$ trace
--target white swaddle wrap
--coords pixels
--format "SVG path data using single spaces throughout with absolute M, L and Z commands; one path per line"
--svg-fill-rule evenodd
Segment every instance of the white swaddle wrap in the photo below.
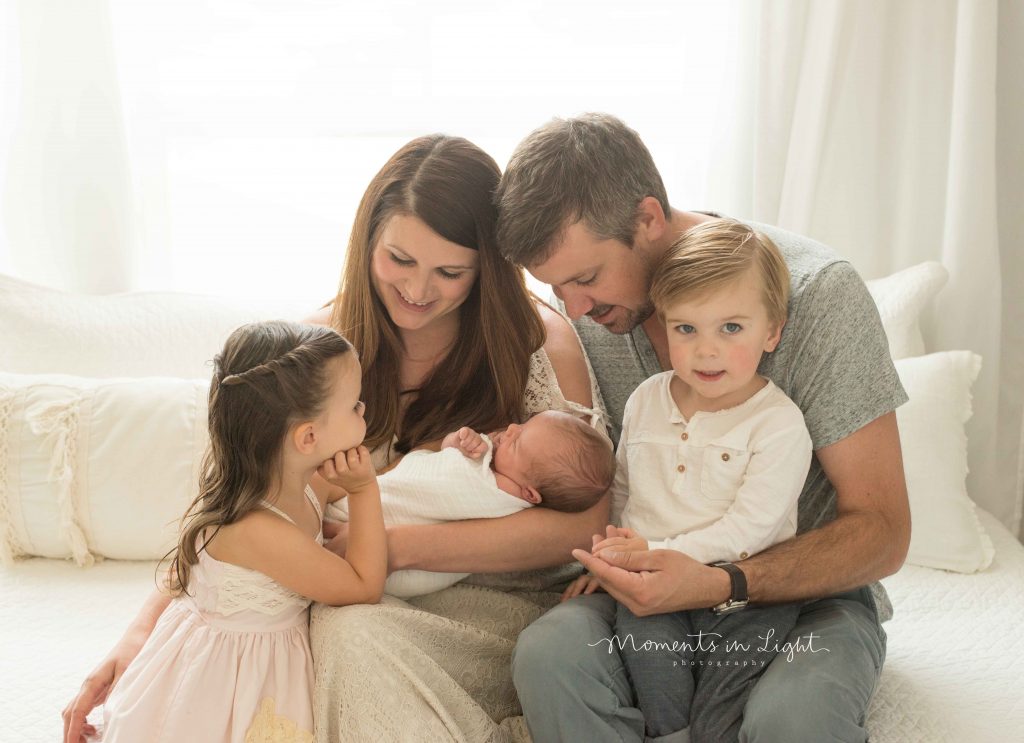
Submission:
M 466 457 L 456 448 L 447 448 L 439 452 L 413 451 L 406 455 L 394 469 L 378 477 L 385 524 L 429 524 L 457 520 L 500 517 L 515 513 L 531 505 L 528 501 L 509 494 L 499 488 L 490 466 L 493 453 L 493 444 L 487 436 L 483 436 L 488 449 L 477 461 Z M 469 573 L 443 573 L 415 570 L 394 572 L 386 581 L 385 593 L 401 598 L 407 598 L 434 592 L 452 585 L 466 577 Z M 327 506 L 326 517 L 348 522 L 347 500 L 343 499 Z

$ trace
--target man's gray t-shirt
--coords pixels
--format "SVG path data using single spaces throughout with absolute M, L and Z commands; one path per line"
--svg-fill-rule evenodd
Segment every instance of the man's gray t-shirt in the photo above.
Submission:
M 877 309 L 863 282 L 851 265 L 820 243 L 773 226 L 747 222 L 775 242 L 784 257 L 792 277 L 787 323 L 777 350 L 764 356 L 758 371 L 782 389 L 802 410 L 815 450 L 831 445 L 908 400 L 895 370 Z M 663 370 L 642 325 L 625 335 L 614 335 L 585 316 L 574 323 L 592 365 L 611 421 L 613 438 L 617 444 L 626 401 L 640 383 Z M 798 534 L 836 519 L 836 494 L 815 455 L 798 502 Z M 880 582 L 870 585 L 881 622 L 892 617 L 892 606 Z

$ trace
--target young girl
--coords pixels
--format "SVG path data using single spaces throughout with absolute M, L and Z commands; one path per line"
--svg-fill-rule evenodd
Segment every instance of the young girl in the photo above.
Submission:
M 336 605 L 378 602 L 386 575 L 386 542 L 376 477 L 363 441 L 365 427 L 360 391 L 360 366 L 350 343 L 332 329 L 279 322 L 245 325 L 231 335 L 216 362 L 209 398 L 210 446 L 203 467 L 199 494 L 184 516 L 181 534 L 167 573 L 166 588 L 174 596 L 145 645 L 112 690 L 105 705 L 104 743 L 151 741 L 312 741 L 311 697 L 313 674 L 308 638 L 308 610 L 311 600 Z M 321 526 L 326 497 L 308 485 L 314 472 L 347 491 L 351 524 L 345 560 L 323 548 Z

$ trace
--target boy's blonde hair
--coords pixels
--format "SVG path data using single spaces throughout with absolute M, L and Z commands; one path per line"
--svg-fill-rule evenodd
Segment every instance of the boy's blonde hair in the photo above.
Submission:
M 762 278 L 763 300 L 770 321 L 780 327 L 786 322 L 790 283 L 789 271 L 777 247 L 768 237 L 744 224 L 730 219 L 715 219 L 697 225 L 684 233 L 672 245 L 653 276 L 650 297 L 661 317 L 671 304 L 714 290 L 736 279 L 754 266 Z

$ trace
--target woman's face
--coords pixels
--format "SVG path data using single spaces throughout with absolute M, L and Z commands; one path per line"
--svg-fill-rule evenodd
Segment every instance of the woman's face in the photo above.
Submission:
M 456 310 L 467 298 L 477 277 L 479 256 L 477 251 L 446 240 L 432 230 L 417 216 L 395 215 L 385 223 L 371 257 L 371 274 L 373 285 L 396 326 L 404 330 L 418 330 L 431 325 Z

